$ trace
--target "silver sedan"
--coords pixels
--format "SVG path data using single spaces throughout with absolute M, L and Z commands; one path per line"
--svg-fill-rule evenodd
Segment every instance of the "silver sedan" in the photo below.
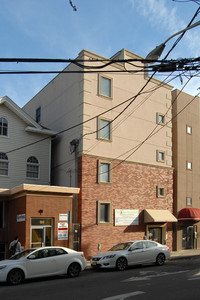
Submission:
M 28 249 L 11 257 L 10 259 L 6 260 L 0 261 L 0 282 L 7 282 L 12 285 L 16 285 L 29 278 L 34 278 L 50 276 L 57 275 L 67 275 L 70 277 L 76 277 L 79 275 L 80 271 L 84 270 L 87 264 L 86 260 L 84 257 L 83 252 L 78 252 L 74 250 L 68 248 L 60 247 L 52 247 L 45 247 L 34 249 Z
M 135 241 L 129 241 L 117 244 L 111 248 L 108 252 L 99 253 L 91 257 L 91 266 L 94 268 L 116 268 L 121 271 L 126 269 L 128 265 L 129 266 L 133 265 L 151 263 L 155 263 L 158 265 L 163 265 L 166 259 L 170 258 L 170 253 L 169 248 L 165 245 L 160 244 L 156 242 L 148 240 L 139 240 Z

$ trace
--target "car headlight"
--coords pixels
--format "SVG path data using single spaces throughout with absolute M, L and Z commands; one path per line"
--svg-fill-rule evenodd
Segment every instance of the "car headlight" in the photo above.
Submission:
M 0 270 L 3 269 L 4 269 L 8 266 L 6 265 L 2 265 L 4 266 L 0 266 Z
M 102 259 L 108 259 L 113 258 L 117 255 L 115 254 L 112 255 L 104 256 L 100 259 L 104 260 Z

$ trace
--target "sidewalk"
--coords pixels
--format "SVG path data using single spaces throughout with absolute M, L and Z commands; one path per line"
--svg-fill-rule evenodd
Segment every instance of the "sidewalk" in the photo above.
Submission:
M 172 251 L 171 250 L 170 260 L 175 259 L 188 258 L 200 255 L 200 249 L 188 249 L 188 250 Z
M 200 256 L 200 249 L 188 249 L 188 250 L 172 251 L 171 250 L 171 254 L 169 260 L 182 259 L 188 258 L 188 259 L 195 256 Z M 89 269 L 91 268 L 90 261 L 87 261 L 87 267 L 85 268 Z

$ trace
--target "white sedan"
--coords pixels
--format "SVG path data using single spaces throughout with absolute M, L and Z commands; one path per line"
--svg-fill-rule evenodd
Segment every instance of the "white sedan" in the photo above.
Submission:
M 50 247 L 45 247 L 34 249 L 29 249 L 17 254 L 13 256 L 7 260 L 0 261 L 0 282 L 7 282 L 12 285 L 16 285 L 22 283 L 25 279 L 58 275 L 67 275 L 70 277 L 77 277 L 81 271 L 85 269 L 87 264 L 86 260 L 84 256 L 83 252 L 78 252 L 69 248 L 52 246 Z
M 126 270 L 127 266 L 140 264 L 151 263 L 155 263 L 158 265 L 163 265 L 166 259 L 170 258 L 170 253 L 169 248 L 165 245 L 160 244 L 156 242 L 148 240 L 139 240 L 135 241 L 131 241 L 120 243 L 112 247 L 108 252 L 99 253 L 91 257 L 91 266 L 95 268 L 117 268 L 117 270 Z

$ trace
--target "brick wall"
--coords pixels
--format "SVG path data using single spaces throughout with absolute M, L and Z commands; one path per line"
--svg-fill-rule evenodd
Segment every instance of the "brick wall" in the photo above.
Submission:
M 112 184 L 107 184 L 97 183 L 97 159 L 93 157 L 84 156 L 79 158 L 79 186 L 81 190 L 79 197 L 79 220 L 81 224 L 81 248 L 85 253 L 86 257 L 89 257 L 97 252 L 97 245 L 101 242 L 101 251 L 107 250 L 116 243 L 127 240 L 140 239 L 144 238 L 146 226 L 143 221 L 143 209 L 166 209 L 172 212 L 173 206 L 173 169 L 125 162 L 121 164 L 117 161 L 112 161 Z M 139 209 L 139 226 L 114 226 L 114 209 Z M 112 201 L 112 224 L 101 224 L 97 225 L 97 200 Z M 157 198 L 156 193 L 156 185 L 165 186 L 166 194 L 164 198 Z M 171 247 L 172 241 L 172 233 L 169 231 L 167 244 Z

